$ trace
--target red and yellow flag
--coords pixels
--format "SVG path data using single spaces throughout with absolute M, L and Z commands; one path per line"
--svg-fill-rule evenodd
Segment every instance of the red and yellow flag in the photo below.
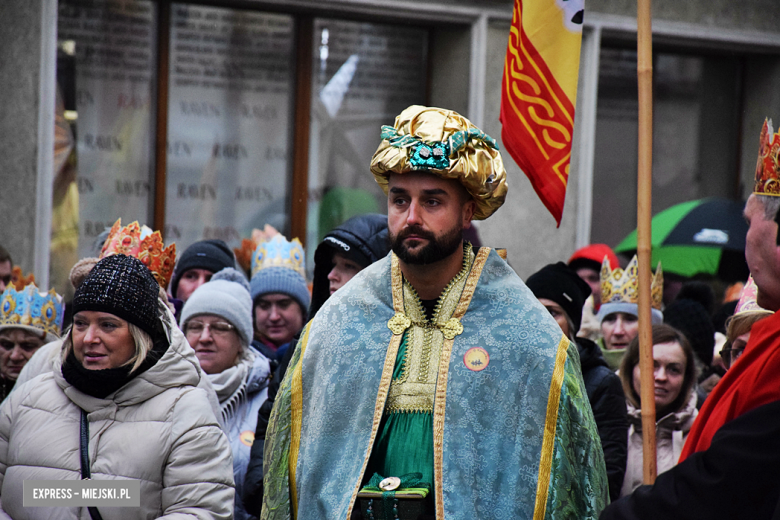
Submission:
M 500 119 L 502 124 L 502 140 L 505 148 L 527 176 L 541 200 L 560 226 L 569 172 L 582 31 L 583 0 L 515 0 L 512 25 L 510 31 L 502 85 L 502 98 Z

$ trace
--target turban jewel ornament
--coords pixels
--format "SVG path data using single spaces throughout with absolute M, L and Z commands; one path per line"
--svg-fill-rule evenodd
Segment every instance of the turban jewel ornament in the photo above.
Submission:
M 370 168 L 377 182 L 384 192 L 388 193 L 388 178 L 391 173 L 402 174 L 417 171 L 429 172 L 442 178 L 459 180 L 478 205 L 473 219 L 482 220 L 488 218 L 503 204 L 507 193 L 506 173 L 496 141 L 476 127 L 470 121 L 454 111 L 415 105 L 406 109 L 396 118 L 394 126 L 383 126 L 381 133 L 382 141 L 372 159 Z

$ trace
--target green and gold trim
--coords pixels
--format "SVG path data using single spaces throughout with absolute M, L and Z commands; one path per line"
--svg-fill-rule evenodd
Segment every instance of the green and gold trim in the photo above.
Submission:
M 311 326 L 306 327 L 300 346 L 300 360 L 294 370 L 292 377 L 291 414 L 291 436 L 289 454 L 289 475 L 290 491 L 293 514 L 293 518 L 297 517 L 298 502 L 297 497 L 296 474 L 297 463 L 299 454 L 301 436 L 302 420 L 302 371 L 303 359 L 308 342 L 309 337 L 309 333 Z
M 550 481 L 559 406 L 565 370 L 569 340 L 563 335 L 558 345 L 558 348 L 550 386 L 540 460 L 533 520 L 543 520 L 545 517 Z
M 433 415 L 434 467 L 435 493 L 434 499 L 436 512 L 436 518 L 444 518 L 443 481 L 443 438 L 446 403 L 447 386 L 450 360 L 456 334 L 450 338 L 446 336 L 441 350 L 435 396 Z M 460 330 L 459 335 L 463 329 L 460 320 L 465 314 L 469 306 L 483 269 L 491 249 L 484 247 L 479 249 L 465 283 L 458 303 L 448 323 L 456 320 Z

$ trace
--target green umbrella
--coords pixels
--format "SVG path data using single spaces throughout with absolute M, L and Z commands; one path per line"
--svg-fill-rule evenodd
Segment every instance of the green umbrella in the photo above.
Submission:
M 708 198 L 681 203 L 662 211 L 652 218 L 651 244 L 652 248 L 651 263 L 654 267 L 660 260 L 664 272 L 689 277 L 699 274 L 706 274 L 716 276 L 726 281 L 746 280 L 749 272 L 744 258 L 745 238 L 748 227 L 742 215 L 743 203 L 717 198 Z M 615 253 L 633 255 L 637 249 L 636 231 L 632 231 L 615 249 Z

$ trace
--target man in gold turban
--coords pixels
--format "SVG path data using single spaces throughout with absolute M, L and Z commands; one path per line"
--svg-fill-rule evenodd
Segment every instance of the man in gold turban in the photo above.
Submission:
M 393 253 L 360 272 L 326 302 L 304 331 L 278 393 L 265 444 L 265 494 L 261 519 L 429 518 L 452 519 L 511 518 L 596 518 L 606 502 L 607 483 L 601 446 L 580 373 L 576 348 L 505 261 L 491 248 L 474 249 L 461 238 L 473 219 L 486 219 L 503 204 L 507 192 L 506 175 L 496 142 L 454 111 L 412 105 L 398 116 L 394 126 L 382 127 L 382 141 L 371 162 L 371 170 L 388 197 L 388 232 Z

